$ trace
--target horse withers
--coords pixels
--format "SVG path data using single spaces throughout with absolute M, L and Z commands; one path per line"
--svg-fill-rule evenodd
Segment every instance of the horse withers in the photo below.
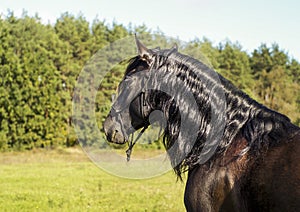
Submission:
M 180 179 L 183 172 L 188 171 L 184 200 L 187 211 L 300 211 L 300 129 L 291 123 L 287 117 L 260 104 L 238 89 L 230 82 L 201 62 L 178 52 L 176 46 L 170 49 L 148 49 L 136 38 L 138 55 L 130 60 L 123 79 L 118 88 L 118 96 L 111 109 L 104 123 L 104 131 L 109 142 L 123 144 L 129 141 L 130 135 L 139 129 L 146 130 L 151 123 L 149 117 L 153 111 L 159 110 L 163 113 L 167 123 L 164 128 L 163 141 L 175 172 Z M 192 101 L 186 96 L 193 96 Z

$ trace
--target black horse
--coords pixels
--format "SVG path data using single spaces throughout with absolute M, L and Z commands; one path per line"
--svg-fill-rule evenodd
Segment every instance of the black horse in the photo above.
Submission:
M 130 135 L 139 129 L 145 130 L 152 122 L 148 120 L 152 112 L 157 110 L 161 111 L 166 122 L 164 130 L 163 141 L 176 174 L 180 177 L 184 171 L 188 171 L 188 176 L 184 200 L 187 211 L 300 211 L 300 128 L 292 124 L 286 116 L 271 110 L 255 101 L 234 86 L 227 80 L 204 64 L 188 56 L 179 53 L 176 46 L 170 49 L 148 49 L 136 38 L 139 55 L 130 60 L 123 79 L 118 88 L 118 96 L 112 107 L 110 112 L 104 123 L 104 130 L 108 141 L 119 144 L 130 142 Z

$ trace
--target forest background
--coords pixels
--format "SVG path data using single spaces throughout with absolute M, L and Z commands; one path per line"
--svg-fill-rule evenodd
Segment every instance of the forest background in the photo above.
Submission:
M 0 17 L 0 145 L 0 151 L 23 150 L 29 150 L 39 148 L 71 147 L 78 144 L 77 137 L 72 124 L 72 98 L 78 75 L 84 66 L 97 51 L 118 40 L 134 34 L 151 35 L 152 42 L 159 46 L 173 45 L 174 40 L 167 38 L 162 31 L 153 31 L 144 25 L 138 26 L 125 26 L 116 22 L 110 23 L 96 19 L 91 23 L 86 20 L 83 15 L 63 14 L 56 20 L 55 24 L 44 24 L 38 16 L 30 17 L 25 11 L 21 17 L 15 16 L 13 12 L 8 12 L 6 16 Z M 239 43 L 228 40 L 215 45 L 207 38 L 196 38 L 185 45 L 186 53 L 190 48 L 195 56 L 204 57 L 212 67 L 257 101 L 288 116 L 292 122 L 300 126 L 300 65 L 298 61 L 291 57 L 275 43 L 270 46 L 262 44 L 250 53 L 246 52 Z M 116 69 L 105 77 L 98 91 L 95 106 L 98 125 L 101 130 L 102 122 L 109 110 L 111 103 L 111 97 L 123 75 L 124 69 Z M 92 138 L 87 145 L 93 145 L 94 142 Z M 160 148 L 160 145 L 155 145 L 151 148 Z

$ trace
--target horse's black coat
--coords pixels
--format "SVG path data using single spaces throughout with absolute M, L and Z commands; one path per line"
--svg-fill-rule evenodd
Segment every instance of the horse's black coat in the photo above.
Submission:
M 129 134 L 134 131 L 131 126 L 136 129 L 143 127 L 150 124 L 148 120 L 150 113 L 155 110 L 162 110 L 167 120 L 167 125 L 164 132 L 164 144 L 167 150 L 172 149 L 168 153 L 175 172 L 180 178 L 183 171 L 189 171 L 185 195 L 185 203 L 188 211 L 230 211 L 279 210 L 287 208 L 296 211 L 300 206 L 300 168 L 299 163 L 300 155 L 300 129 L 291 123 L 287 117 L 263 106 L 235 87 L 227 80 L 213 71 L 204 64 L 190 57 L 178 53 L 176 48 L 164 50 L 149 50 L 138 41 L 139 55 L 131 59 L 119 88 L 119 96 L 104 124 L 104 129 L 110 142 L 121 143 L 127 142 Z M 174 100 L 183 98 L 179 95 L 175 97 L 161 91 L 162 87 L 167 85 L 179 89 L 178 93 L 185 95 L 191 92 L 198 106 L 196 109 L 191 107 L 188 101 L 179 101 L 180 105 Z M 202 165 L 201 161 L 201 153 L 205 142 L 219 142 L 215 154 Z M 187 117 L 184 121 L 191 125 L 200 124 L 196 132 L 186 132 L 182 138 L 179 134 L 183 117 Z M 212 132 L 216 132 L 222 135 L 218 140 L 214 141 L 214 136 L 210 137 Z M 190 142 L 194 133 L 198 134 L 195 142 Z M 128 102 L 129 92 L 136 97 Z M 140 107 L 141 93 L 143 93 L 143 108 Z M 150 77 L 151 89 L 145 89 Z M 130 104 L 130 110 L 124 110 L 124 105 Z M 178 80 L 182 83 L 180 87 L 175 87 Z M 188 114 L 198 113 L 201 115 L 193 117 Z M 227 104 L 224 112 L 222 108 L 222 104 Z M 218 118 L 212 122 L 214 116 Z M 134 89 L 134 95 L 130 89 Z M 124 95 L 124 89 L 128 94 Z M 283 195 L 278 194 L 279 190 Z

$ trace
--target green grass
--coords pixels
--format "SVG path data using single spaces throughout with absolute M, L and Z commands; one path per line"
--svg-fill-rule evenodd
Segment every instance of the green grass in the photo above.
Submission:
M 184 211 L 183 197 L 184 187 L 184 183 L 176 180 L 176 176 L 171 172 L 161 176 L 145 180 L 132 180 L 120 178 L 106 173 L 100 169 L 90 161 L 80 149 L 68 149 L 66 150 L 38 151 L 32 152 L 10 153 L 0 153 L 0 211 Z

